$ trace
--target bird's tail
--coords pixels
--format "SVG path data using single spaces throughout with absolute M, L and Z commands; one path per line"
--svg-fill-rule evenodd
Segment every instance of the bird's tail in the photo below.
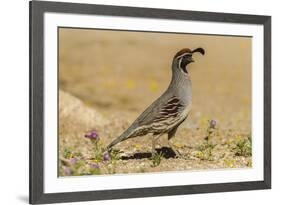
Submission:
M 129 138 L 131 138 L 133 133 L 132 132 L 130 128 L 128 129 L 124 132 L 118 137 L 114 140 L 107 146 L 107 150 L 108 150 L 110 151 L 112 147 L 121 142 Z

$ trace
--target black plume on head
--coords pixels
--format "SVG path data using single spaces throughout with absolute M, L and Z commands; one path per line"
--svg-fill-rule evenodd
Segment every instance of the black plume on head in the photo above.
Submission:
M 205 50 L 202 48 L 200 47 L 192 51 L 192 53 L 199 52 L 203 55 L 205 54 Z

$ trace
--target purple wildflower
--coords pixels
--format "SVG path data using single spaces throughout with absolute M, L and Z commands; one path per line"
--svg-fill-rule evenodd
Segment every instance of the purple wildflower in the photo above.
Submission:
M 91 162 L 90 167 L 94 169 L 99 169 L 100 167 L 98 163 L 92 163 Z
M 74 165 L 75 164 L 77 163 L 78 159 L 75 157 L 74 157 L 70 159 L 70 164 Z
M 209 124 L 209 127 L 213 129 L 215 129 L 217 123 L 216 120 L 214 120 L 212 119 Z
M 106 161 L 112 160 L 111 159 L 111 158 L 109 154 L 110 153 L 105 153 L 103 156 L 103 160 Z
M 98 140 L 99 138 L 99 136 L 97 132 L 95 131 L 85 134 L 85 138 L 87 138 L 93 140 Z
M 64 167 L 64 171 L 66 175 L 71 175 L 72 171 L 69 167 Z

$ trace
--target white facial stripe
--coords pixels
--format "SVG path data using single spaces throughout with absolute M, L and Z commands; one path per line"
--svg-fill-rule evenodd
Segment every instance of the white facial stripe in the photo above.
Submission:
M 188 55 L 192 55 L 192 53 L 185 53 L 177 57 L 177 59 L 182 58 L 184 56 L 190 54 Z
M 181 57 L 178 62 L 178 67 L 183 74 L 186 75 L 187 75 L 187 72 L 186 74 L 180 66 L 182 59 Z
M 181 63 L 182 59 L 181 57 L 178 62 L 178 67 L 180 68 Z

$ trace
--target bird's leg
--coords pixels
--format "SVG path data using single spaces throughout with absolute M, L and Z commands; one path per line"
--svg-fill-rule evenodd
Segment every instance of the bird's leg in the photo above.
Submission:
M 177 125 L 175 128 L 171 130 L 168 134 L 168 138 L 167 139 L 169 147 L 173 150 L 176 155 L 177 158 L 182 158 L 182 155 L 175 147 L 170 141 L 170 139 L 172 139 L 174 137 L 178 127 Z
M 158 134 L 158 135 L 156 134 L 152 134 L 152 156 L 153 156 L 157 153 L 156 148 L 156 143 L 158 140 L 162 135 L 163 134 Z
M 153 133 L 152 138 L 152 155 L 155 155 L 157 153 L 156 150 L 156 143 L 158 140 L 163 134 L 162 132 L 161 134 L 155 135 L 157 134 L 154 135 Z
M 155 146 L 157 138 L 157 135 L 152 134 L 152 157 L 155 156 L 156 152 Z
M 175 152 L 177 158 L 182 158 L 183 156 L 175 147 L 172 143 L 173 142 L 170 142 L 169 138 L 168 140 L 168 144 L 171 149 Z
M 155 135 L 155 145 L 159 139 L 163 134 L 158 134 L 160 135 Z

